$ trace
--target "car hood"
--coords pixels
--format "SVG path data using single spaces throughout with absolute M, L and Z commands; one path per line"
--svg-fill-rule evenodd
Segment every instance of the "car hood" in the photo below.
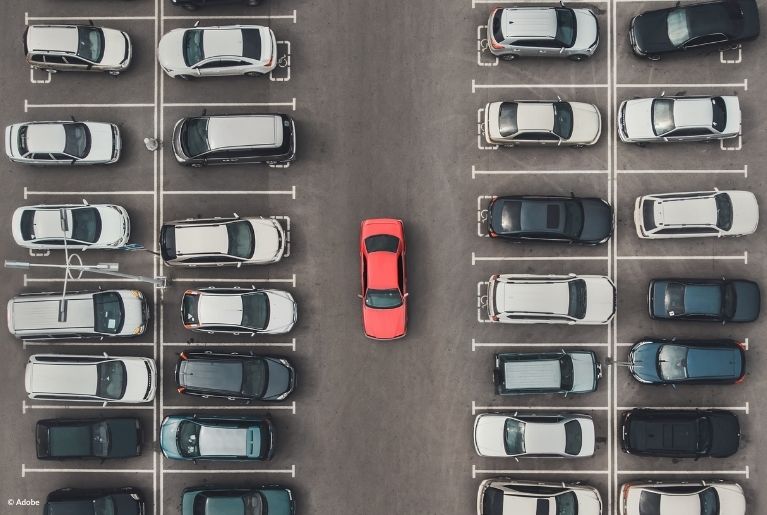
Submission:
M 759 209 L 756 197 L 753 193 L 746 191 L 726 191 L 732 202 L 733 212 L 732 226 L 730 232 L 737 234 L 750 234 L 756 231 L 759 219 Z
M 110 447 L 109 456 L 114 458 L 121 457 L 131 457 L 137 455 L 137 450 L 140 444 L 140 430 L 135 419 L 129 419 L 110 419 L 108 423 L 110 434 Z
M 586 283 L 587 299 L 586 303 L 587 307 L 583 321 L 584 323 L 603 324 L 608 323 L 614 314 L 615 310 L 615 288 L 611 281 L 606 277 L 598 276 L 596 277 L 581 277 Z
M 741 111 L 738 96 L 722 96 L 726 106 L 727 122 L 723 132 L 726 134 L 738 134 L 741 130 Z
M 101 233 L 98 240 L 98 245 L 108 245 L 112 246 L 116 243 L 123 245 L 127 243 L 129 232 L 129 220 L 127 212 L 121 207 L 117 206 L 107 205 L 97 207 L 101 220 Z
M 607 203 L 599 199 L 582 199 L 581 204 L 583 211 L 584 224 L 579 238 L 583 241 L 594 243 L 600 243 L 606 241 L 611 236 L 613 228 L 613 220 L 612 207 Z
M 104 40 L 104 53 L 100 64 L 108 66 L 120 66 L 128 55 L 127 51 L 128 43 L 127 35 L 118 30 L 107 28 L 103 28 Z
M 735 313 L 731 320 L 734 322 L 750 322 L 756 320 L 760 311 L 760 290 L 758 285 L 750 281 L 738 280 L 732 282 L 736 292 L 736 306 Z
M 590 392 L 595 391 L 598 378 L 598 373 L 594 355 L 588 352 L 573 352 L 568 354 L 571 357 L 573 366 L 573 385 L 571 392 L 575 393 Z
M 713 486 L 718 494 L 720 506 L 725 508 L 720 511 L 720 515 L 745 515 L 746 511 L 746 500 L 742 489 L 739 485 L 732 483 L 726 484 L 718 484 Z
M 583 489 L 576 489 L 574 492 L 578 501 L 578 509 L 577 511 L 578 515 L 602 515 L 602 504 L 600 496 L 596 491 Z
M 157 377 L 155 364 L 153 360 L 146 358 L 134 358 L 136 359 L 123 358 L 127 373 L 127 383 L 124 397 L 120 400 L 123 402 L 147 402 L 153 400 L 155 392 L 155 386 Z M 149 364 L 151 375 L 145 363 Z
M 593 12 L 588 9 L 574 9 L 577 29 L 576 34 L 576 39 L 571 50 L 586 50 L 593 46 L 598 40 L 599 33 L 597 19 Z
M 264 394 L 264 400 L 274 400 L 292 391 L 294 372 L 290 366 L 276 359 L 268 358 L 266 360 L 268 368 L 268 382 L 266 391 Z
M 267 290 L 265 292 L 268 298 L 269 304 L 269 320 L 264 332 L 275 334 L 286 333 L 292 329 L 297 319 L 297 305 L 291 294 L 285 291 Z
M 652 139 L 657 137 L 653 131 L 652 122 L 652 98 L 646 98 L 642 99 L 637 99 L 629 100 L 624 103 L 623 118 L 626 136 L 632 140 Z
M 254 232 L 256 242 L 254 252 L 252 259 L 258 261 L 270 261 L 279 259 L 282 255 L 284 246 L 284 235 L 281 225 L 276 220 L 268 218 L 262 218 L 260 219 L 249 219 Z
M 404 335 L 406 330 L 406 310 L 404 302 L 400 307 L 385 309 L 378 309 L 365 306 L 363 300 L 363 321 L 366 335 L 373 338 L 382 339 L 391 339 L 398 338 Z
M 633 21 L 633 33 L 636 46 L 639 51 L 644 54 L 652 54 L 664 52 L 675 49 L 668 38 L 667 29 L 667 20 L 669 9 L 658 10 L 646 12 L 635 17 Z
M 592 419 L 583 417 L 585 418 L 578 418 L 577 420 L 580 425 L 582 434 L 582 443 L 580 451 L 577 456 L 581 457 L 592 456 L 595 451 L 595 446 L 596 440 L 594 423 Z
M 501 415 L 487 414 L 478 416 L 475 421 L 474 433 L 475 447 L 476 452 L 483 456 L 500 457 L 507 456 L 504 443 L 505 437 L 505 423 L 508 417 Z
M 167 70 L 175 70 L 187 68 L 184 58 L 183 51 L 183 40 L 184 34 L 187 29 L 175 29 L 162 36 L 159 43 L 157 53 L 158 60 L 161 66 Z
M 640 342 L 633 347 L 630 354 L 631 364 L 630 371 L 635 378 L 641 381 L 652 382 L 654 383 L 662 381 L 657 372 L 657 353 L 661 344 L 653 342 Z
M 90 132 L 91 140 L 90 153 L 84 159 L 88 161 L 111 161 L 114 149 L 114 144 L 111 124 L 107 123 L 84 122 Z
M 492 102 L 485 105 L 485 130 L 491 139 L 496 140 L 504 138 L 499 131 L 499 119 L 502 102 Z
M 592 104 L 577 102 L 570 102 L 573 113 L 573 131 L 568 141 L 570 143 L 586 145 L 596 143 L 601 133 L 601 117 L 598 108 Z
M 183 419 L 179 417 L 166 417 L 161 426 L 160 433 L 160 447 L 165 456 L 172 459 L 185 459 L 178 451 L 178 443 L 176 438 L 178 427 Z
M 124 320 L 121 334 L 131 336 L 138 333 L 134 333 L 135 330 L 145 325 L 147 321 L 144 318 L 147 303 L 146 299 L 143 295 L 137 298 L 130 292 L 133 290 L 121 290 L 120 295 L 123 303 L 124 311 Z
M 711 455 L 715 457 L 727 457 L 732 455 L 738 450 L 740 435 L 740 428 L 738 419 L 733 413 L 717 413 L 709 415 L 709 420 L 711 424 L 712 434 Z

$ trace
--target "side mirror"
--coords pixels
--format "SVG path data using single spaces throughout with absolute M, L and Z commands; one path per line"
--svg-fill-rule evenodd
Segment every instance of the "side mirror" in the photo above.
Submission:
M 404 294 L 403 297 L 406 298 L 409 296 L 409 292 L 408 292 Z
M 71 166 L 72 165 L 76 164 L 77 160 L 78 159 L 72 159 L 70 162 Z
M 70 115 L 70 120 L 71 118 L 72 122 L 77 122 L 77 121 L 73 115 Z
M 687 94 L 687 91 L 685 90 L 674 93 L 674 96 L 683 96 Z
M 94 24 L 92 20 L 90 19 L 88 20 L 89 24 L 89 25 L 94 26 Z
M 195 27 L 195 28 L 199 26 L 200 22 L 198 19 L 194 24 L 193 27 Z
M 357 294 L 358 298 L 363 299 L 363 295 L 361 294 Z

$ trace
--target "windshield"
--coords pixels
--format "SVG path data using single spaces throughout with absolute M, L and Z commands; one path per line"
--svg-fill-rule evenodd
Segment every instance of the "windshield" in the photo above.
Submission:
M 366 250 L 370 253 L 380 251 L 393 252 L 397 252 L 399 245 L 399 238 L 391 235 L 374 235 L 366 238 L 364 242 Z
M 365 298 L 365 304 L 369 307 L 383 309 L 399 307 L 402 303 L 402 297 L 399 290 L 397 289 L 380 290 L 368 289 Z
M 63 125 L 65 136 L 65 144 L 64 151 L 67 155 L 79 158 L 84 158 L 88 154 L 90 146 L 90 135 L 86 126 L 81 123 L 67 123 Z
M 659 348 L 657 359 L 657 368 L 659 376 L 663 379 L 669 381 L 682 380 L 687 378 L 687 363 L 686 363 L 688 348 L 676 345 L 664 345 Z
M 241 394 L 252 397 L 262 397 L 268 385 L 268 366 L 265 360 L 258 359 L 256 360 L 247 360 L 243 361 L 243 377 L 241 389 Z
M 513 419 L 507 419 L 505 423 L 504 434 L 504 444 L 507 455 L 519 455 L 525 453 L 525 423 L 521 421 Z
M 184 35 L 182 43 L 183 49 L 184 60 L 187 66 L 192 66 L 204 59 L 203 42 L 203 30 L 187 30 Z
M 563 232 L 569 237 L 575 239 L 579 238 L 583 230 L 583 209 L 581 203 L 578 201 L 572 200 L 564 202 L 565 210 L 565 222 Z
M 109 450 L 110 434 L 108 425 L 105 421 L 104 422 L 96 423 L 91 426 L 91 448 L 93 456 L 107 457 Z
M 685 298 L 685 286 L 680 283 L 669 283 L 666 289 L 664 301 L 667 312 L 672 316 L 684 315 L 685 311 L 684 296 Z
M 582 430 L 580 422 L 575 419 L 565 423 L 565 453 L 571 455 L 576 455 L 581 452 L 582 444 Z
M 680 46 L 690 39 L 690 33 L 686 9 L 675 9 L 670 11 L 667 17 L 668 39 L 675 46 Z
M 124 321 L 123 304 L 121 297 L 117 292 L 102 292 L 94 295 L 94 328 L 97 333 L 117 334 L 122 330 Z
M 194 157 L 201 155 L 209 150 L 208 137 L 208 128 L 209 118 L 190 118 L 183 125 L 181 135 L 181 143 L 182 149 L 187 156 Z
M 517 110 L 518 104 L 514 102 L 503 102 L 500 107 L 499 114 L 499 131 L 502 137 L 508 137 L 514 134 L 518 131 L 517 120 Z
M 564 8 L 556 8 L 557 18 L 557 27 L 556 40 L 565 47 L 572 47 L 576 39 L 576 21 L 574 12 L 570 9 Z
M 87 208 L 79 208 L 71 210 L 72 224 L 72 239 L 83 242 L 94 243 L 98 240 L 101 230 L 101 218 L 96 208 L 89 207 Z
M 587 293 L 586 284 L 583 279 L 577 279 L 568 282 L 569 296 L 569 304 L 568 315 L 574 318 L 581 319 L 585 318 L 587 303 Z
M 710 487 L 700 493 L 699 492 L 700 506 L 701 506 L 700 511 L 701 515 L 717 515 L 720 513 L 720 509 L 718 495 L 715 489 Z
M 98 383 L 96 392 L 99 397 L 118 400 L 123 397 L 127 383 L 127 373 L 123 361 L 112 360 L 97 364 L 97 371 Z
M 715 130 L 722 132 L 725 130 L 727 119 L 726 105 L 724 99 L 721 97 L 714 97 L 711 99 L 713 112 L 712 125 Z
M 553 132 L 564 139 L 568 139 L 571 137 L 573 130 L 573 113 L 570 104 L 566 102 L 557 102 L 553 104 L 554 112 L 554 123 Z
M 107 496 L 98 498 L 93 501 L 94 509 L 94 515 L 115 515 L 116 511 L 114 502 L 112 498 Z
M 734 317 L 735 315 L 737 304 L 737 298 L 735 286 L 729 283 L 724 286 L 723 314 L 725 318 L 730 319 Z
M 574 378 L 573 366 L 571 357 L 567 355 L 563 355 L 559 360 L 560 365 L 561 379 L 561 389 L 567 391 L 571 390 L 573 388 Z
M 186 421 L 181 421 L 178 427 L 177 434 L 177 445 L 179 453 L 186 458 L 193 458 L 199 456 L 199 440 L 200 426 L 194 422 Z
M 251 329 L 261 330 L 265 329 L 268 323 L 270 315 L 268 298 L 265 293 L 259 292 L 242 296 L 242 325 Z
M 104 38 L 102 30 L 100 28 L 89 26 L 80 26 L 78 29 L 78 44 L 77 55 L 87 60 L 94 62 L 98 62 L 102 59 L 104 52 Z
M 239 221 L 226 224 L 229 239 L 229 243 L 228 254 L 245 259 L 251 259 L 255 250 L 255 237 L 253 229 L 250 223 L 246 221 Z
M 555 497 L 556 509 L 556 515 L 578 515 L 578 503 L 577 498 L 574 492 L 569 491 Z
M 717 219 L 716 226 L 722 230 L 727 231 L 732 228 L 733 215 L 732 204 L 731 200 L 728 194 L 724 193 L 720 193 L 715 196 L 715 198 L 717 213 Z
M 652 103 L 652 122 L 655 135 L 660 136 L 667 133 L 675 128 L 673 114 L 673 100 L 667 99 L 655 99 Z

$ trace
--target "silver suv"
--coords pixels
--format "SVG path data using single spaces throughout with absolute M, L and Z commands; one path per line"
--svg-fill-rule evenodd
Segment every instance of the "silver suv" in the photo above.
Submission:
M 584 8 L 573 9 L 562 6 L 555 7 L 522 7 L 498 8 L 492 11 L 487 26 L 488 48 L 492 54 L 504 60 L 512 60 L 521 56 L 530 57 L 567 57 L 577 62 L 593 55 L 599 43 L 599 30 L 596 15 L 590 9 Z

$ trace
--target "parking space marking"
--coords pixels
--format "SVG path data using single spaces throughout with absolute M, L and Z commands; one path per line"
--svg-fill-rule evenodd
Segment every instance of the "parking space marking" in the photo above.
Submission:
M 206 282 L 225 283 L 285 283 L 290 284 L 294 287 L 296 287 L 296 274 L 292 274 L 292 278 L 236 278 L 232 279 L 220 278 L 170 278 L 170 283 L 179 282 L 197 282 L 202 283 Z
M 290 102 L 212 102 L 190 102 L 168 103 L 164 103 L 162 107 L 235 107 L 291 107 L 294 112 L 296 109 L 296 99 L 294 96 Z
M 475 352 L 477 347 L 552 347 L 556 348 L 573 347 L 608 347 L 610 343 L 575 343 L 571 342 L 565 343 L 541 343 L 519 342 L 478 342 L 472 337 L 471 344 L 472 351 Z
M 149 405 L 137 405 L 129 404 L 121 405 L 109 404 L 103 407 L 100 403 L 90 404 L 83 403 L 82 405 L 76 404 L 64 404 L 66 403 L 48 405 L 42 404 L 27 404 L 26 400 L 22 400 L 22 414 L 26 414 L 28 410 L 36 409 L 51 410 L 65 409 L 82 410 L 101 410 L 105 409 L 116 410 L 153 410 L 153 406 Z
M 729 139 L 737 141 L 737 145 L 733 146 L 728 145 L 727 147 L 725 144 L 725 140 L 719 140 L 721 150 L 732 151 L 740 151 L 742 148 L 742 135 L 738 134 L 737 138 L 731 138 Z
M 485 67 L 498 66 L 499 58 L 493 55 L 491 61 L 483 61 L 482 56 L 488 48 L 487 29 L 487 25 L 479 25 L 477 28 L 477 65 Z
M 22 348 L 26 349 L 27 348 L 37 346 L 52 346 L 56 347 L 69 346 L 96 346 L 100 347 L 107 346 L 116 346 L 120 347 L 133 346 L 155 346 L 154 342 L 132 342 L 123 340 L 119 341 L 105 340 L 107 341 L 92 341 L 88 342 L 82 341 L 61 341 L 57 340 L 53 341 L 44 341 L 22 340 Z
M 543 474 L 554 475 L 566 474 L 603 475 L 607 475 L 611 472 L 608 470 L 592 470 L 570 469 L 543 470 L 539 469 L 480 469 L 476 468 L 476 465 L 472 465 L 472 478 L 476 478 L 477 475 L 494 474 L 514 474 L 537 475 Z
M 472 79 L 471 84 L 471 92 L 475 94 L 478 89 L 542 89 L 584 89 L 607 88 L 609 84 L 546 84 L 528 83 L 506 84 L 478 84 L 475 79 Z
M 70 16 L 29 16 L 29 12 L 25 12 L 25 25 L 29 25 L 29 21 L 78 21 L 82 22 L 89 21 L 118 21 L 122 20 L 137 21 L 154 21 L 156 17 L 152 16 Z
M 32 104 L 28 102 L 28 99 L 24 99 L 24 112 L 26 113 L 29 109 L 40 108 L 141 108 L 154 107 L 154 103 L 84 103 L 36 104 Z
M 21 477 L 24 478 L 29 473 L 109 473 L 122 473 L 145 474 L 153 474 L 155 469 L 133 469 L 129 468 L 119 469 L 100 468 L 90 469 L 64 468 L 28 468 L 22 462 L 21 471 Z
M 78 196 L 114 195 L 154 195 L 154 191 L 150 190 L 118 191 L 120 190 L 110 191 L 36 191 L 30 190 L 25 185 L 23 198 L 26 200 L 31 196 L 67 196 L 71 195 Z
M 162 347 L 204 347 L 208 346 L 225 347 L 243 347 L 247 346 L 276 347 L 281 347 L 290 348 L 294 351 L 296 351 L 296 338 L 292 338 L 292 342 L 259 342 L 255 341 L 239 342 L 227 342 L 223 343 L 217 342 L 163 342 Z
M 744 264 L 748 264 L 748 251 L 744 251 L 742 255 L 678 255 L 674 256 L 668 255 L 650 255 L 642 256 L 616 255 L 616 259 L 620 261 L 625 260 L 671 260 L 678 261 L 689 260 L 694 261 L 698 260 L 713 261 L 738 261 L 742 260 Z
M 726 50 L 720 50 L 720 62 L 723 64 L 740 64 L 742 61 L 742 45 L 738 44 L 735 48 Z M 737 50 L 737 58 L 731 59 L 725 58 L 725 52 L 731 52 L 735 50 Z
M 504 4 L 508 3 L 521 4 L 527 3 L 540 4 L 540 0 L 471 0 L 472 8 L 474 8 L 479 4 L 490 4 L 494 5 L 499 4 Z M 591 3 L 589 4 L 598 3 L 605 3 L 609 0 L 571 0 L 567 3 Z M 632 0 L 635 1 L 642 1 L 640 0 Z
M 748 89 L 748 79 L 744 79 L 741 83 L 671 83 L 616 83 L 615 88 L 656 88 L 660 89 L 667 88 L 732 88 L 730 87 L 743 88 L 746 92 Z
M 488 212 L 487 208 L 482 208 L 483 201 L 487 201 L 496 198 L 495 196 L 491 195 L 479 195 L 477 198 L 477 232 L 478 236 L 483 237 L 489 237 L 489 234 L 482 229 L 484 225 L 487 220 Z
M 34 78 L 35 72 L 35 68 L 30 68 L 30 82 L 34 84 L 47 84 L 51 83 L 53 74 L 49 71 L 46 70 L 47 75 L 47 79 L 36 79 Z
M 747 466 L 743 469 L 737 470 L 712 470 L 708 469 L 702 470 L 678 470 L 674 469 L 666 470 L 623 470 L 619 469 L 615 471 L 619 475 L 635 475 L 639 476 L 646 475 L 699 475 L 701 474 L 714 476 L 719 475 L 741 475 L 750 480 L 750 473 L 749 466 Z
M 617 174 L 666 174 L 670 175 L 677 174 L 694 174 L 698 175 L 703 174 L 708 174 L 712 175 L 719 174 L 741 174 L 745 177 L 748 177 L 748 165 L 744 165 L 741 169 L 638 169 L 634 170 L 626 169 L 618 169 L 614 172 Z
M 499 147 L 499 145 L 493 145 L 485 146 L 483 142 L 485 141 L 484 134 L 484 124 L 483 120 L 484 114 L 484 107 L 478 109 L 477 116 L 477 145 L 480 150 L 497 150 Z
M 496 411 L 500 410 L 507 411 L 558 411 L 571 412 L 579 410 L 588 411 L 609 411 L 609 406 L 588 406 L 584 407 L 580 406 L 507 406 L 484 406 L 476 405 L 476 401 L 472 401 L 472 415 L 476 415 L 477 411 Z
M 261 473 L 272 474 L 290 474 L 292 478 L 295 478 L 296 472 L 296 466 L 292 464 L 290 469 L 212 469 L 164 469 L 161 473 L 166 474 L 257 474 Z
M 278 58 L 278 63 L 276 68 L 269 73 L 270 81 L 281 82 L 288 82 L 291 78 L 291 43 L 287 40 L 276 40 L 279 56 L 279 49 L 281 44 L 286 47 L 284 55 Z M 284 76 L 273 73 L 277 70 L 286 70 L 286 74 Z
M 476 165 L 472 165 L 471 173 L 473 180 L 479 175 L 542 175 L 546 174 L 557 175 L 559 174 L 564 175 L 599 174 L 609 174 L 609 170 L 477 170 Z
M 294 9 L 292 14 L 284 15 L 228 15 L 230 16 L 214 15 L 200 16 L 190 15 L 162 16 L 163 20 L 234 20 L 274 20 L 287 19 L 292 20 L 294 24 L 297 23 L 297 10 Z
M 290 190 L 217 190 L 165 190 L 161 192 L 161 196 L 168 195 L 290 195 L 294 201 L 296 198 L 296 187 L 294 184 Z
M 485 309 L 487 305 L 487 289 L 489 285 L 488 281 L 481 281 L 477 283 L 477 318 L 478 322 L 483 323 L 489 323 L 490 320 Z M 482 292 L 484 288 L 485 293 L 483 296 Z M 483 311 L 485 315 L 483 319 Z
M 285 258 L 290 256 L 291 246 L 291 221 L 289 216 L 285 215 L 276 215 L 269 218 L 285 223 L 285 237 L 286 241 L 285 244 L 285 249 L 282 257 Z
M 745 402 L 744 406 L 654 406 L 656 407 L 648 406 L 623 406 L 615 408 L 618 411 L 628 411 L 640 408 L 644 409 L 663 410 L 696 409 L 694 410 L 724 410 L 741 411 L 746 414 L 750 414 L 750 402 Z
M 473 251 L 471 262 L 473 267 L 478 261 L 602 261 L 609 260 L 610 256 L 575 256 L 571 255 L 559 256 L 477 256 Z
M 289 405 L 260 405 L 244 404 L 220 406 L 202 406 L 198 405 L 192 406 L 164 405 L 164 410 L 265 410 L 269 411 L 273 410 L 286 411 L 291 411 L 291 414 L 296 415 L 296 402 L 294 401 Z

